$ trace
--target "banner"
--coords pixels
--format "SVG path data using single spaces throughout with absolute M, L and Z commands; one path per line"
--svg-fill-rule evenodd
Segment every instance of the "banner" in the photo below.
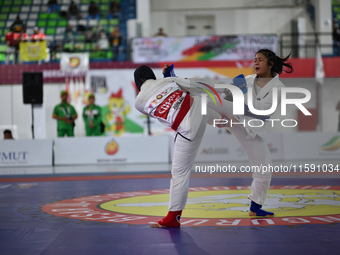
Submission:
M 7 167 L 30 166 L 52 166 L 53 144 L 52 140 L 49 139 L 45 140 L 7 140 L 1 141 L 0 146 L 0 167 Z
M 310 159 L 315 160 L 336 159 L 340 164 L 340 133 L 308 132 L 304 133 L 301 132 L 297 133 L 291 133 L 283 134 L 284 152 L 284 160 L 299 160 Z
M 94 164 L 111 164 L 134 163 L 169 163 L 169 138 L 166 136 L 131 136 L 129 137 L 120 137 L 116 138 L 108 137 L 94 137 L 72 138 L 60 138 L 55 140 L 54 153 L 54 159 L 55 165 Z
M 37 42 L 20 42 L 19 46 L 20 56 L 20 61 L 36 61 L 43 60 L 47 58 L 47 42 L 45 41 L 41 41 Z
M 86 72 L 89 68 L 89 55 L 86 51 L 86 53 L 61 53 L 60 64 L 60 70 L 65 72 L 66 73 L 70 73 L 74 74 L 77 73 Z
M 138 63 L 166 62 L 185 61 L 197 61 L 220 60 L 236 60 L 253 59 L 255 54 L 259 49 L 266 48 L 276 52 L 277 48 L 277 35 L 238 35 L 236 36 L 204 36 L 182 37 L 163 37 L 141 38 L 134 38 L 132 43 L 133 49 L 133 62 Z

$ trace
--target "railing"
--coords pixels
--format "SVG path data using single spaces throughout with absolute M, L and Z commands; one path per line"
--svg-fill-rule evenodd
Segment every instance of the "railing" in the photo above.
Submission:
M 311 58 L 316 56 L 316 45 L 318 41 L 319 43 L 320 49 L 323 55 L 340 55 L 340 52 L 336 50 L 339 46 L 333 41 L 332 37 L 332 33 L 322 32 L 324 33 L 286 33 L 280 34 L 279 39 L 280 56 L 286 56 L 291 53 L 291 57 L 302 58 Z M 326 41 L 326 43 L 322 42 Z

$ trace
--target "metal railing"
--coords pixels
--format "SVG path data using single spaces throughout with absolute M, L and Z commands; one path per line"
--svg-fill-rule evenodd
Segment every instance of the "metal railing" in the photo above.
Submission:
M 335 55 L 340 53 L 336 51 L 337 44 L 333 41 L 332 37 L 332 33 L 321 32 L 319 33 L 284 33 L 279 35 L 279 42 L 280 56 L 286 56 L 290 53 L 292 57 L 301 58 L 312 58 L 316 56 L 316 45 L 319 44 L 320 49 L 323 55 Z M 328 43 L 323 43 L 324 40 Z

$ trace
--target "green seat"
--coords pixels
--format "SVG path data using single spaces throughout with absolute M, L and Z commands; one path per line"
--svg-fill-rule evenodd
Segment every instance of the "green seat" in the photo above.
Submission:
M 2 28 L 6 26 L 6 22 L 4 21 L 0 21 L 0 28 Z
M 333 10 L 335 13 L 340 13 L 340 7 L 336 6 L 335 7 L 334 5 Z
M 0 61 L 5 61 L 6 57 L 6 53 L 0 53 Z
M 73 43 L 65 43 L 63 47 L 64 51 L 66 49 L 68 49 L 72 51 L 73 51 L 74 47 Z
M 14 3 L 14 5 L 22 5 L 22 1 L 20 0 L 15 0 Z
M 7 20 L 7 14 L 0 14 L 0 20 Z
M 340 14 L 337 14 L 337 19 L 340 20 Z
M 54 35 L 56 33 L 56 29 L 54 28 L 49 27 L 47 28 L 45 33 L 47 34 L 45 35 Z
M 10 7 L 2 7 L 1 9 L 1 13 L 9 13 L 10 11 Z
M 110 25 L 115 25 L 115 26 L 119 24 L 119 20 L 117 19 L 111 19 L 109 22 Z
M 55 20 L 50 20 L 47 22 L 47 26 L 50 27 L 55 27 L 57 25 L 57 21 Z
M 100 11 L 104 12 L 108 12 L 109 10 L 109 5 L 105 5 L 104 3 L 104 5 L 100 5 Z
M 99 24 L 102 26 L 107 26 L 108 24 L 108 20 L 104 19 L 100 19 Z
M 48 14 L 46 13 L 39 13 L 39 19 L 47 19 L 48 18 Z
M 58 19 L 59 18 L 59 14 L 57 13 L 52 13 L 50 14 L 49 15 L 49 19 Z
M 110 3 L 110 0 L 101 0 L 101 3 L 108 4 Z
M 19 13 L 20 11 L 20 7 L 18 6 L 13 6 L 11 12 L 14 13 Z
M 37 25 L 39 27 L 45 27 L 47 22 L 43 20 L 38 20 Z
M 111 51 L 107 51 L 107 57 L 108 59 L 112 59 L 113 57 L 113 52 Z
M 57 27 L 66 27 L 67 25 L 67 20 L 59 20 L 57 25 L 59 26 Z
M 12 5 L 12 1 L 10 0 L 5 0 L 3 3 L 3 5 L 10 5 L 8 6 Z
M 32 0 L 24 0 L 23 3 L 23 5 L 32 5 Z
M 82 0 L 82 4 L 90 4 L 91 0 Z

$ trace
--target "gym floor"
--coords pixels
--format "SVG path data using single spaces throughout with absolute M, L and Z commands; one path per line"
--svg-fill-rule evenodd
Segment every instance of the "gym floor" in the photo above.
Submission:
M 188 202 L 182 216 L 180 228 L 164 229 L 154 229 L 149 226 L 167 214 L 168 192 L 170 177 L 170 165 L 166 164 L 158 165 L 83 166 L 0 168 L 0 251 L 2 255 L 15 254 L 176 254 L 338 254 L 340 249 L 340 173 L 290 174 L 279 173 L 273 175 L 272 186 L 263 208 L 275 212 L 275 218 L 247 217 L 249 205 L 247 197 L 251 180 L 250 174 L 233 173 L 207 174 L 192 172 Z

